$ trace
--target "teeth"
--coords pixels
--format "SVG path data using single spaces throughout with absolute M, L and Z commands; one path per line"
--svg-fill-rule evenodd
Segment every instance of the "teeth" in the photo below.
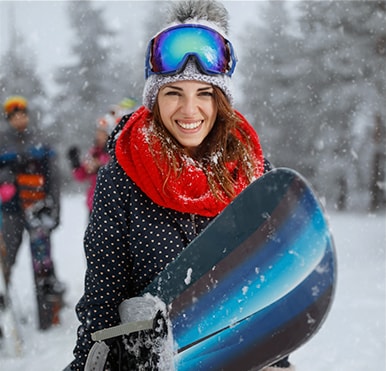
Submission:
M 192 130 L 190 129 L 195 129 L 201 125 L 202 121 L 202 120 L 199 121 L 191 123 L 186 123 L 178 121 L 177 120 L 178 125 L 182 127 L 183 129 Z

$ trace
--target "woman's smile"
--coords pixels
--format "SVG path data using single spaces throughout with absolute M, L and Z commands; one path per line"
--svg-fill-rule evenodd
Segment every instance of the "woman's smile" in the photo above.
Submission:
M 198 120 L 200 121 L 190 122 L 176 121 L 176 122 L 182 129 L 187 130 L 194 130 L 198 128 L 202 125 L 203 121 L 204 120 Z

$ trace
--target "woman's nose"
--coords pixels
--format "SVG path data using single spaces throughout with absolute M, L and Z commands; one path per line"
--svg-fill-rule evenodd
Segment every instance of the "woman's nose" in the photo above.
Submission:
M 195 97 L 185 97 L 182 103 L 181 112 L 187 116 L 191 116 L 195 114 L 197 112 L 198 108 L 198 106 L 197 101 Z

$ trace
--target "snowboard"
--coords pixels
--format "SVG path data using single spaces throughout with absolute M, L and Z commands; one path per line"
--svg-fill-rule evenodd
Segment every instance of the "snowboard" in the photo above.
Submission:
M 53 292 L 52 290 L 51 277 L 47 275 L 41 267 L 45 265 L 47 261 L 51 262 L 50 255 L 50 233 L 44 228 L 35 228 L 30 234 L 30 241 L 33 259 L 33 269 L 37 302 L 38 318 L 39 329 L 44 330 L 48 329 L 53 326 L 60 324 L 60 311 L 63 306 L 63 292 Z
M 60 324 L 60 311 L 64 305 L 63 298 L 64 292 L 64 288 L 60 288 L 56 291 L 54 286 L 58 284 L 54 275 L 51 256 L 51 236 L 50 228 L 53 224 L 53 220 L 45 210 L 50 209 L 50 205 L 47 205 L 47 200 L 37 202 L 25 210 L 26 221 L 29 227 L 30 243 L 32 259 L 35 286 L 37 303 L 38 321 L 39 329 L 44 330 L 48 329 L 53 326 Z
M 269 172 L 251 184 L 189 245 L 185 248 L 178 258 L 167 266 L 143 292 L 144 297 L 150 295 L 166 305 L 170 332 L 173 339 L 174 368 L 179 371 L 192 370 L 259 370 L 278 361 L 298 348 L 311 338 L 323 324 L 333 301 L 336 281 L 336 260 L 334 244 L 323 208 L 306 180 L 292 169 L 280 168 Z M 126 330 L 114 332 L 114 328 L 101 331 L 103 335 L 114 336 L 152 327 L 152 320 L 126 324 Z M 93 340 L 103 340 L 102 334 L 94 333 Z
M 5 253 L 6 253 L 4 241 L 0 230 L 0 354 L 4 356 L 17 357 L 22 354 L 22 340 L 16 319 L 13 310 L 10 296 L 8 291 L 8 287 L 5 279 L 4 262 Z

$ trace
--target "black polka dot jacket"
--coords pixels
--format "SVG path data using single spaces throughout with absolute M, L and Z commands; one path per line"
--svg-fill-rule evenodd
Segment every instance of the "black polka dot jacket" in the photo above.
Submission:
M 84 294 L 76 308 L 77 316 L 81 323 L 78 332 L 78 341 L 74 350 L 75 360 L 70 367 L 74 370 L 83 370 L 88 353 L 93 343 L 91 333 L 103 328 L 119 324 L 118 306 L 124 299 L 138 295 L 164 266 L 177 257 L 181 250 L 191 242 L 206 226 L 212 218 L 181 213 L 161 207 L 152 202 L 127 176 L 117 162 L 113 160 L 99 171 L 92 216 L 84 237 L 84 245 L 87 262 Z
M 118 306 L 123 300 L 138 295 L 164 267 L 178 256 L 182 249 L 190 243 L 208 224 L 212 218 L 179 212 L 159 206 L 150 200 L 131 180 L 117 162 L 114 154 L 111 150 L 112 162 L 99 170 L 92 215 L 84 237 L 84 246 L 87 262 L 84 294 L 76 306 L 76 312 L 81 324 L 78 330 L 78 338 L 74 352 L 75 358 L 70 367 L 74 370 L 83 370 L 89 350 L 93 344 L 90 334 L 100 329 L 119 324 Z

